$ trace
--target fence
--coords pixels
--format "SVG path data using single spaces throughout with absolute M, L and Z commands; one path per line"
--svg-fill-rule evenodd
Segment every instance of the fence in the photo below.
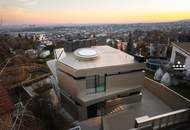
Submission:
M 141 120 L 137 118 L 135 121 L 135 128 L 143 127 L 148 126 L 150 126 L 151 125 L 153 130 L 157 130 L 158 129 L 167 127 L 173 125 L 184 122 L 188 121 L 190 116 L 190 110 L 188 107 L 187 109 L 183 109 L 179 110 L 164 114 L 153 117 L 148 117 Z

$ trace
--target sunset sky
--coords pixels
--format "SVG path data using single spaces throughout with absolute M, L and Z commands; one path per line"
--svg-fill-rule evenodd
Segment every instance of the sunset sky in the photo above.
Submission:
M 0 0 L 0 17 L 3 17 L 4 24 L 70 24 L 101 23 L 127 23 L 148 22 L 172 21 L 186 19 L 190 19 L 190 0 Z

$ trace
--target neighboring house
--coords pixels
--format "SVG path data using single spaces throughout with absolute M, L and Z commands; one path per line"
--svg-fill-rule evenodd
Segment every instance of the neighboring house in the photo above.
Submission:
M 39 56 L 41 57 L 39 58 L 48 58 L 46 57 L 50 56 L 51 52 L 49 50 L 45 50 L 41 52 Z
M 187 75 L 190 75 L 190 43 L 174 43 L 173 46 L 172 54 L 171 57 L 170 62 L 176 65 L 180 62 L 180 65 L 183 65 L 181 66 L 185 65 L 184 68 L 185 66 L 185 70 L 187 70 Z

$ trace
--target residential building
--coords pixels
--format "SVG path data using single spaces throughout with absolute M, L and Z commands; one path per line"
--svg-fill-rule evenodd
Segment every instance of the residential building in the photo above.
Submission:
M 177 66 L 178 67 L 182 66 L 186 69 L 184 70 L 187 70 L 187 75 L 190 75 L 190 43 L 173 43 L 173 48 L 171 57 L 170 62 Z
M 88 49 L 80 49 L 72 53 L 66 53 L 65 57 L 56 61 L 57 73 L 58 82 L 61 89 L 61 95 L 63 104 L 67 102 L 65 106 L 74 118 L 78 120 L 85 120 L 92 117 L 100 116 L 112 111 L 115 105 L 117 105 L 117 100 L 120 100 L 120 104 L 128 103 L 132 103 L 140 101 L 142 96 L 141 91 L 143 83 L 144 72 L 143 71 L 145 65 L 134 60 L 134 57 L 125 53 L 121 51 L 108 46 L 95 46 Z M 94 52 L 95 57 L 91 56 Z M 90 58 L 87 57 L 89 53 L 90 54 Z
M 142 90 L 142 98 L 140 102 L 126 104 L 115 106 L 115 112 L 109 113 L 109 114 L 86 120 L 79 123 L 78 122 L 78 126 L 83 130 L 190 130 L 190 101 L 173 91 L 167 87 L 159 83 L 148 78 L 145 78 L 144 83 Z M 75 128 L 71 130 L 76 130 Z
M 170 128 L 174 128 L 179 124 L 188 129 L 183 130 L 188 130 L 189 126 L 188 127 L 190 116 L 190 101 L 170 89 L 162 84 L 145 77 L 143 71 L 144 67 L 144 63 L 138 63 L 132 56 L 108 46 L 93 46 L 95 47 L 81 49 L 77 50 L 73 53 L 64 53 L 64 57 L 60 59 L 49 61 L 48 63 L 53 75 L 56 77 L 59 84 L 60 94 L 62 100 L 62 104 L 66 111 L 70 113 L 75 119 L 80 121 L 76 125 L 72 130 L 82 129 L 83 130 L 150 130 L 165 129 L 170 130 Z

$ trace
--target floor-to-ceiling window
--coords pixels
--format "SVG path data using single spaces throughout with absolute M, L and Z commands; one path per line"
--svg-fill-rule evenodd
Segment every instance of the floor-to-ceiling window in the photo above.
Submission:
M 87 77 L 86 78 L 86 88 L 87 94 L 91 94 L 96 92 L 96 88 L 95 90 L 96 86 L 95 88 L 96 83 L 95 80 L 96 82 L 95 77 L 96 76 L 89 76 Z
M 105 91 L 106 83 L 105 75 L 99 75 L 97 76 L 96 77 L 96 92 L 104 92 Z
M 90 76 L 86 77 L 86 84 L 87 94 L 97 93 L 101 92 L 105 92 L 106 88 L 106 79 L 105 75 L 97 75 L 95 76 Z

